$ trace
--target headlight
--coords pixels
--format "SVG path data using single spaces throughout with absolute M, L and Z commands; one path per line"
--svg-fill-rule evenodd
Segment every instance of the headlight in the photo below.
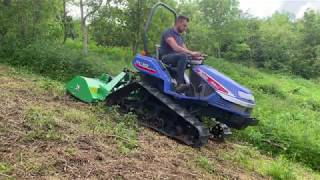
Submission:
M 238 94 L 241 98 L 252 101 L 254 101 L 254 96 L 251 94 L 246 93 L 241 91 L 239 91 Z

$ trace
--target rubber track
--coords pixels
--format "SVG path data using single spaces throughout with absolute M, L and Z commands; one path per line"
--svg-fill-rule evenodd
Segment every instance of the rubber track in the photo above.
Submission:
M 186 109 L 182 107 L 178 104 L 173 101 L 172 99 L 165 95 L 156 88 L 153 87 L 145 83 L 139 83 L 142 87 L 159 100 L 169 108 L 176 113 L 191 125 L 195 127 L 197 130 L 199 135 L 198 140 L 199 141 L 193 144 L 187 144 L 197 147 L 199 147 L 207 143 L 208 139 L 210 136 L 210 134 L 207 128 L 203 126 L 203 124 L 195 117 L 189 113 Z
M 200 147 L 206 144 L 210 135 L 210 134 L 207 128 L 203 126 L 203 124 L 195 117 L 191 114 L 184 108 L 179 105 L 180 104 L 175 103 L 172 99 L 165 95 L 160 91 L 158 89 L 151 86 L 146 83 L 140 82 L 134 82 L 114 92 L 107 97 L 107 102 L 113 99 L 114 98 L 121 98 L 125 96 L 128 96 L 129 93 L 140 88 L 142 88 L 148 92 L 150 94 L 156 98 L 163 104 L 165 105 L 174 112 L 195 128 L 198 132 L 198 137 L 196 142 L 192 142 L 186 141 L 184 139 L 177 136 L 174 136 L 165 132 L 164 130 L 156 128 L 144 123 L 142 123 L 143 125 L 156 130 L 166 135 L 167 136 L 177 139 L 183 142 L 188 145 L 195 147 Z M 113 104 L 112 101 L 111 104 Z

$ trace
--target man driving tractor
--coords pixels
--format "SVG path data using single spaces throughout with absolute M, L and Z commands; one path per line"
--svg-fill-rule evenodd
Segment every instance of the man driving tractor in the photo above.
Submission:
M 187 89 L 188 87 L 184 80 L 184 72 L 187 64 L 188 56 L 192 56 L 193 58 L 197 58 L 202 56 L 201 53 L 189 50 L 186 46 L 181 36 L 181 34 L 187 30 L 189 19 L 188 17 L 179 15 L 176 20 L 174 27 L 168 29 L 163 32 L 161 37 L 160 58 L 162 62 L 168 65 L 170 65 L 177 68 L 177 73 L 176 71 L 177 76 L 176 81 L 177 79 L 177 84 L 176 91 L 181 92 Z

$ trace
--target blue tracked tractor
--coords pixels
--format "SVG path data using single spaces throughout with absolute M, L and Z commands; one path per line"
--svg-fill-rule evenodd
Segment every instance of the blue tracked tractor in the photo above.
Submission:
M 138 71 L 134 72 L 126 70 L 122 73 L 130 74 L 126 80 L 119 79 L 121 86 L 117 86 L 114 82 L 111 77 L 105 83 L 113 82 L 112 87 L 117 87 L 107 91 L 106 100 L 108 106 L 113 105 L 118 105 L 123 112 L 135 112 L 139 118 L 139 122 L 143 125 L 186 144 L 195 147 L 199 147 L 207 143 L 209 138 L 223 140 L 225 136 L 231 134 L 230 128 L 241 129 L 257 124 L 257 120 L 251 117 L 252 108 L 256 105 L 251 91 L 242 86 L 211 67 L 203 64 L 203 60 L 194 60 L 190 58 L 187 66 L 189 72 L 185 76 L 185 83 L 189 85 L 189 89 L 182 93 L 175 92 L 175 72 L 174 67 L 167 66 L 160 61 L 157 55 L 153 56 L 149 54 L 147 41 L 148 39 L 147 34 L 150 23 L 155 12 L 159 7 L 163 7 L 171 12 L 176 19 L 177 13 L 167 5 L 160 2 L 154 5 L 148 18 L 144 31 L 144 55 L 137 55 L 132 61 L 132 65 Z M 66 89 L 81 100 L 81 96 L 74 92 L 81 91 L 77 83 L 73 82 L 73 88 Z M 92 89 L 89 83 L 84 88 Z M 92 92 L 99 92 L 99 90 L 95 90 Z

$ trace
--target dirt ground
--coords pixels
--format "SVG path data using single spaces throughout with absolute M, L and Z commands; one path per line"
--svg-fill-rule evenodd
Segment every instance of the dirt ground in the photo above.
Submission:
M 80 124 L 65 122 L 62 116 L 58 121 L 57 130 L 64 135 L 62 139 L 56 140 L 40 139 L 28 139 L 30 133 L 33 129 L 28 124 L 26 118 L 26 109 L 35 106 L 60 112 L 69 109 L 73 109 L 86 111 L 89 105 L 78 102 L 67 95 L 58 95 L 43 88 L 39 88 L 40 78 L 32 76 L 25 76 L 15 73 L 13 69 L 0 65 L 0 99 L 1 103 L 0 110 L 0 179 L 244 179 L 269 179 L 256 173 L 238 167 L 232 162 L 219 157 L 218 151 L 222 149 L 232 149 L 233 145 L 229 143 L 219 143 L 211 142 L 200 149 L 195 149 L 188 147 L 148 129 L 140 127 L 137 148 L 126 154 L 120 153 L 112 136 L 97 134 L 80 130 Z M 199 167 L 195 161 L 198 156 L 206 156 L 210 163 L 209 168 Z

